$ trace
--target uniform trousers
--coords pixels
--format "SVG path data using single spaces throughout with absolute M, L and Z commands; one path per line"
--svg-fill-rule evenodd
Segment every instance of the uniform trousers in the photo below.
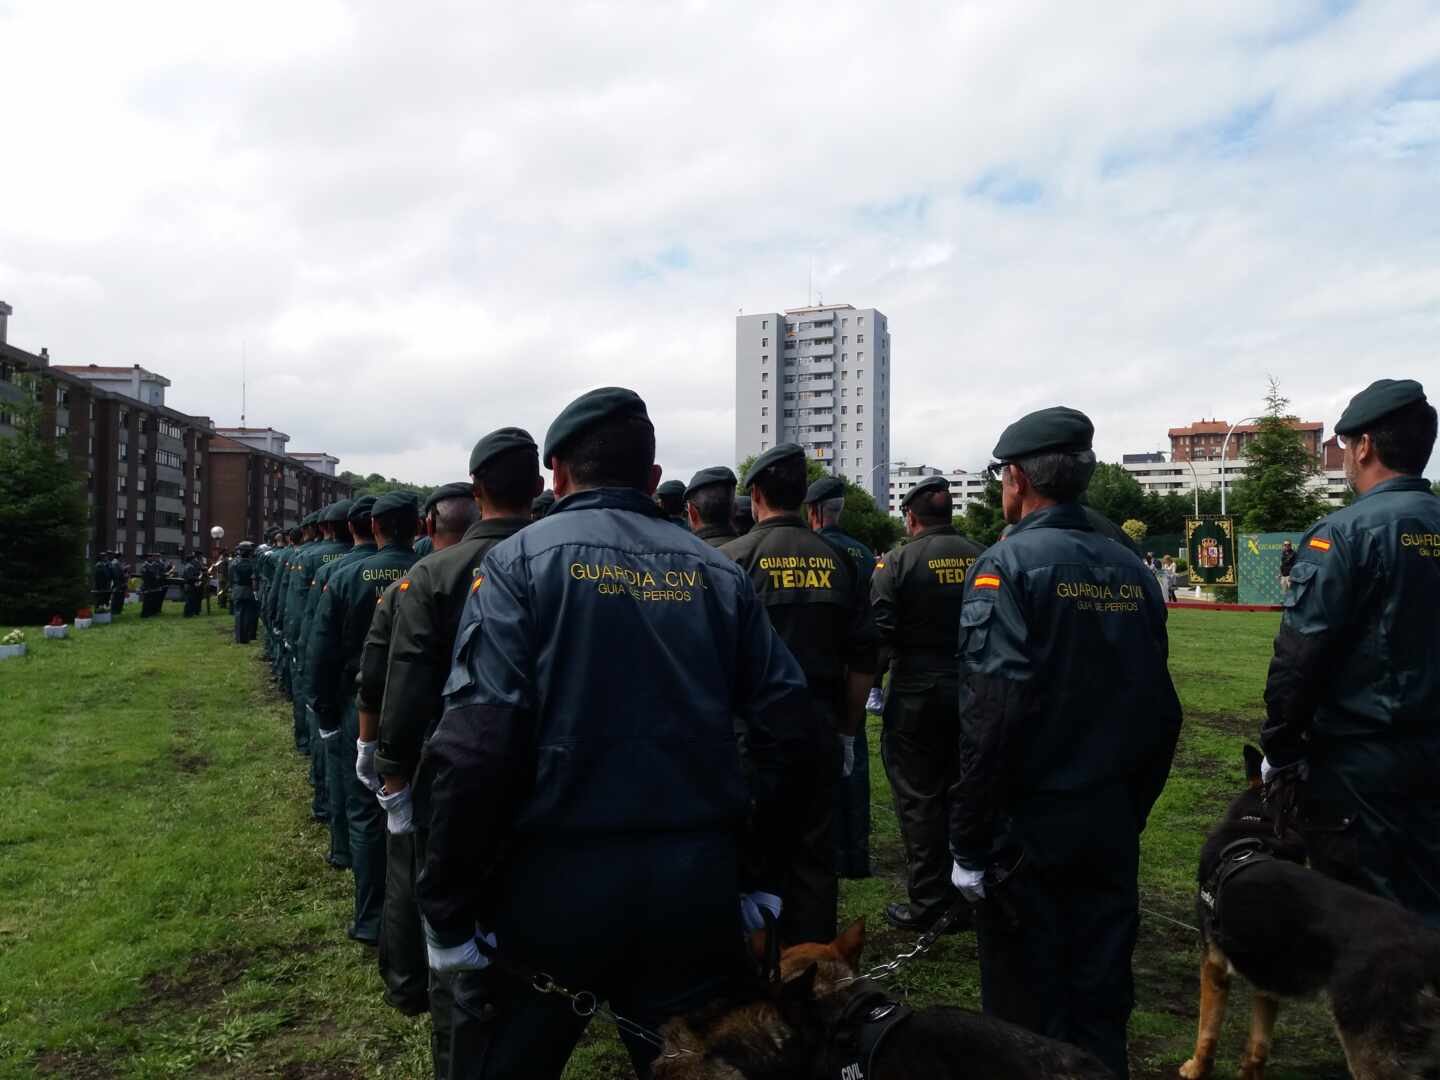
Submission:
M 841 877 L 855 879 L 869 877 L 870 801 L 870 774 L 868 733 L 863 725 L 856 734 L 854 767 L 850 777 L 840 777 L 834 787 L 833 826 L 834 870 Z
M 568 845 L 548 844 L 523 848 L 496 891 L 501 903 L 494 930 L 501 954 L 530 971 L 543 971 L 568 988 L 591 991 L 619 1014 L 653 1031 L 670 1018 L 710 1002 L 732 986 L 745 961 L 737 901 L 738 868 L 734 837 L 726 833 L 616 838 Z M 537 994 L 526 981 L 495 965 L 455 979 L 455 1026 L 450 1077 L 474 1080 L 546 1080 L 559 1078 L 590 1017 L 578 1016 L 567 997 Z M 642 1040 L 621 1032 L 638 1076 L 646 1076 L 658 1050 Z
M 342 716 L 340 755 L 345 766 L 339 781 L 345 794 L 345 815 L 348 825 L 350 856 L 355 885 L 354 921 L 349 931 L 353 937 L 373 942 L 379 940 L 385 891 L 386 855 L 386 828 L 385 813 L 374 794 L 359 778 L 355 770 L 356 743 L 359 735 L 358 716 L 352 699 L 346 703 Z M 353 676 L 353 670 L 344 676 L 347 686 Z
M 126 593 L 124 585 L 115 589 L 112 593 L 110 599 L 110 605 L 112 614 L 118 614 L 123 611 Z
M 980 905 L 977 921 L 983 1011 L 1044 1035 L 1069 1042 L 1095 1054 L 1120 1080 L 1128 1077 L 1127 1026 L 1133 1003 L 1132 959 L 1138 928 L 1138 828 L 1127 791 L 1117 786 L 1086 795 L 1031 800 L 1012 822 L 1010 839 L 1026 852 L 1022 867 L 1004 886 L 1004 896 L 1015 919 L 1014 926 L 993 897 Z
M 393 834 L 386 832 L 386 852 L 385 891 L 379 947 L 379 963 L 386 1003 L 408 1014 L 428 1009 L 429 970 L 418 904 L 415 895 L 415 880 L 422 866 L 417 855 L 424 849 L 418 831 L 404 834 Z
M 809 800 L 801 809 L 798 846 L 788 862 L 782 895 L 783 903 L 780 919 L 780 932 L 783 943 L 830 942 L 836 935 L 839 890 L 834 861 L 834 804 L 842 763 L 842 754 L 835 726 L 835 715 L 819 701 L 814 704 L 825 720 L 818 725 L 817 770 Z
M 331 737 L 312 744 L 312 748 L 319 744 L 321 764 L 324 769 L 326 802 L 330 845 L 327 862 L 336 867 L 353 867 L 346 799 L 347 795 L 344 773 L 347 756 L 352 770 L 354 765 L 355 741 L 348 742 L 349 751 L 347 755 L 344 717 L 343 713 L 336 721 L 337 733 Z
M 236 597 L 232 605 L 234 617 L 235 641 L 239 644 L 247 644 L 255 640 L 258 617 L 258 608 L 254 597 Z
M 952 861 L 948 844 L 949 789 L 958 774 L 958 680 L 953 673 L 925 676 L 917 672 L 903 672 L 897 667 L 886 704 L 882 740 L 882 757 L 892 791 L 906 856 L 909 905 L 913 914 L 922 919 L 936 917 L 953 903 L 956 894 L 950 880 Z

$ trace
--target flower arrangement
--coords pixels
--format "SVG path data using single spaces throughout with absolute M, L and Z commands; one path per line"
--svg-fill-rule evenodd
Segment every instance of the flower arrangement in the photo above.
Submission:
M 8 646 L 25 644 L 26 639 L 24 631 L 18 628 L 10 631 L 0 639 L 0 645 L 4 645 Z
M 66 625 L 63 618 L 57 614 L 58 615 L 53 615 L 48 625 L 54 627 Z
M 76 619 L 89 619 L 93 617 L 93 608 L 89 607 L 84 607 L 77 610 L 76 615 Z

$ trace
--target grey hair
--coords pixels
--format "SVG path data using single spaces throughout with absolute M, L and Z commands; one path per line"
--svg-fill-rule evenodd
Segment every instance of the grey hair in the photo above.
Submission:
M 825 500 L 816 503 L 816 512 L 823 527 L 836 524 L 844 508 L 844 496 Z
M 479 509 L 473 497 L 467 496 L 455 496 L 440 500 L 434 504 L 431 511 L 436 533 L 456 537 L 462 536 L 475 521 L 479 519 Z
M 1017 459 L 1011 463 L 1022 470 L 1038 495 L 1060 502 L 1077 501 L 1087 488 L 1096 465 L 1096 458 L 1092 450 L 1077 452 L 1060 452 L 1048 451 Z

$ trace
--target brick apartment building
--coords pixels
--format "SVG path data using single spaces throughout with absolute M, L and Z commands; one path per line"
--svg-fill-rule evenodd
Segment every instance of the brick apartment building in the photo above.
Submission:
M 1226 422 L 1217 420 L 1198 420 L 1187 426 L 1168 429 L 1172 460 L 1179 461 L 1219 460 L 1223 449 L 1227 460 L 1238 460 L 1244 456 L 1245 449 L 1261 430 L 1254 424 L 1244 424 L 1236 426 L 1226 446 L 1225 437 L 1231 426 Z M 1290 426 L 1301 433 L 1308 453 L 1316 460 L 1320 459 L 1324 425 L 1317 421 L 1295 421 Z
M 324 453 L 286 454 L 285 447 L 291 436 L 271 428 L 245 428 L 218 428 L 211 441 L 212 521 L 225 529 L 226 539 L 244 537 L 258 539 L 271 527 L 292 525 L 315 509 L 349 495 L 351 489 L 334 474 L 339 459 Z
M 171 380 L 139 366 L 53 365 L 46 349 L 33 354 L 8 343 L 8 319 L 14 310 L 0 302 L 0 438 L 14 434 L 15 406 L 33 400 L 40 410 L 40 430 L 72 460 L 85 480 L 89 513 L 88 557 L 104 550 L 118 550 L 125 561 L 134 562 L 150 550 L 172 557 L 190 550 L 211 551 L 210 528 L 216 523 L 224 525 L 226 548 L 243 538 L 259 539 L 265 527 L 295 524 L 308 511 L 349 494 L 349 487 L 323 468 L 275 454 L 278 486 L 285 496 L 253 513 L 246 489 L 236 486 L 233 441 L 218 433 L 210 418 L 185 414 L 166 405 L 165 394 Z M 336 463 L 329 455 L 314 455 Z

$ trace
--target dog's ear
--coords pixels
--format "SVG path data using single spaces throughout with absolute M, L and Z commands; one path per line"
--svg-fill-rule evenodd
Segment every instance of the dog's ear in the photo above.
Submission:
M 786 1001 L 795 1001 L 811 999 L 814 995 L 814 988 L 818 972 L 818 964 L 811 963 L 800 975 L 783 983 L 781 991 L 782 999 Z
M 854 970 L 858 970 L 865 939 L 865 925 L 864 918 L 862 915 L 849 925 L 832 944 L 841 957 Z
M 1243 749 L 1246 779 L 1251 787 L 1258 786 L 1261 780 L 1261 765 L 1263 758 L 1263 753 L 1253 745 L 1246 744 Z

